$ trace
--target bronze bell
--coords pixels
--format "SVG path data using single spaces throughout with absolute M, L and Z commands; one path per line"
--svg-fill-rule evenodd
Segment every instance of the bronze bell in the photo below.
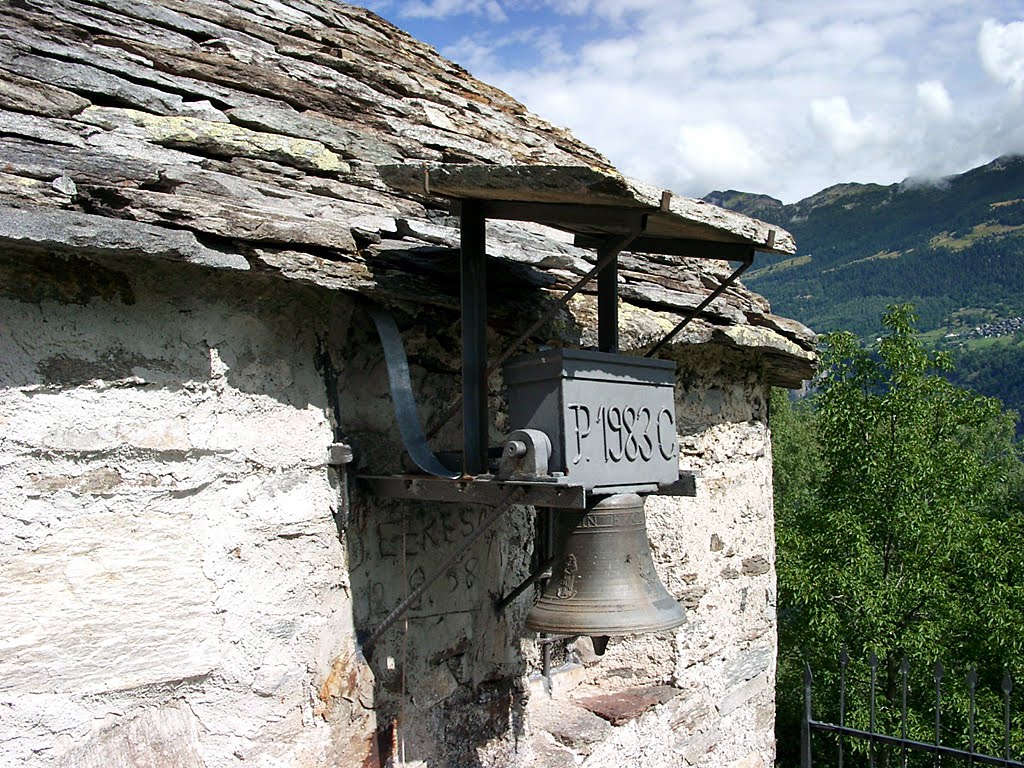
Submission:
M 541 596 L 528 615 L 526 625 L 530 630 L 562 635 L 618 636 L 667 630 L 686 622 L 683 610 L 662 584 L 655 570 L 646 531 L 643 498 L 629 493 L 606 497 L 594 504 L 562 538 L 564 545 L 561 553 L 552 566 L 552 574 Z

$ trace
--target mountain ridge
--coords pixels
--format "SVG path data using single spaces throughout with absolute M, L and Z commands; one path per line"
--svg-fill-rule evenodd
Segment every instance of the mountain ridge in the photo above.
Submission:
M 867 338 L 880 330 L 880 312 L 889 304 L 912 300 L 918 307 L 922 331 L 959 327 L 964 316 L 956 314 L 975 310 L 992 319 L 1024 314 L 1024 155 L 1007 155 L 967 172 L 934 180 L 909 179 L 889 185 L 850 183 L 835 184 L 791 205 L 768 196 L 731 190 L 711 192 L 704 200 L 780 225 L 793 233 L 799 249 L 792 258 L 763 256 L 744 281 L 769 299 L 776 312 L 793 317 L 819 331 L 847 329 Z
M 844 183 L 834 185 L 789 205 L 768 195 L 729 190 L 711 192 L 704 200 L 782 226 L 793 234 L 798 248 L 792 258 L 762 254 L 743 282 L 767 298 L 775 312 L 796 319 L 820 333 L 849 329 L 870 344 L 882 332 L 881 313 L 891 304 L 913 302 L 919 315 L 919 331 L 931 345 L 952 351 L 956 366 L 953 381 L 999 398 L 1009 407 L 1024 413 L 1024 332 L 1017 321 L 1024 316 L 1024 155 L 1005 155 L 969 171 L 935 180 L 909 179 L 891 185 Z

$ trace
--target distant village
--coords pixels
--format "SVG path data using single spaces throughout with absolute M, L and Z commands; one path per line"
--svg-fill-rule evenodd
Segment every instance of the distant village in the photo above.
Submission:
M 998 320 L 992 323 L 982 324 L 962 333 L 953 333 L 947 334 L 946 338 L 958 338 L 962 339 L 998 337 L 1012 335 L 1024 330 L 1024 317 L 1017 316 Z

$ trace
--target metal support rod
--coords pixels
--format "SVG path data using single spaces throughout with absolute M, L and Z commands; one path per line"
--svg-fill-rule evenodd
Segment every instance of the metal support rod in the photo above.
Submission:
M 1004 756 L 1008 761 L 1010 757 L 1010 732 L 1011 726 L 1010 703 L 1010 698 L 1013 688 L 1013 683 L 1009 673 L 1005 671 L 1002 683 L 1002 690 L 1004 695 L 1005 715 L 1004 746 Z
M 696 307 L 688 311 L 681 321 L 646 353 L 644 357 L 653 357 L 662 347 L 668 343 L 691 321 L 713 301 L 735 282 L 753 263 L 755 251 L 751 250 L 740 266 Z
M 481 200 L 466 200 L 462 203 L 460 229 L 461 240 L 460 261 L 462 329 L 463 470 L 466 475 L 486 474 L 488 465 L 487 354 L 486 331 L 487 302 L 486 291 L 486 225 Z
M 840 663 L 840 693 L 839 726 L 845 726 L 846 722 L 845 718 L 846 710 L 846 675 L 850 659 L 845 643 L 842 647 L 839 659 Z M 844 760 L 844 736 L 840 733 L 838 740 L 838 755 L 837 768 L 843 768 Z
M 944 674 L 944 670 L 940 661 L 937 661 L 934 668 L 934 677 L 936 694 L 935 715 L 935 744 L 937 749 L 941 747 L 941 707 L 942 703 L 941 688 L 941 684 Z M 936 751 L 934 754 L 934 766 L 940 765 L 940 752 Z
M 975 737 L 976 705 L 976 690 L 978 678 L 976 670 L 972 665 L 967 675 L 967 680 L 969 691 L 969 750 L 973 755 L 976 746 Z M 969 759 L 968 764 L 969 766 L 973 765 L 973 759 Z
M 542 645 L 542 676 L 545 682 L 546 688 L 548 694 L 552 694 L 552 677 L 551 662 L 552 658 L 551 649 L 551 644 L 555 639 L 547 633 L 540 633 L 540 642 Z
M 812 768 L 811 724 L 813 720 L 812 709 L 812 683 L 813 677 L 810 665 L 806 663 L 803 676 L 804 698 L 804 716 L 801 725 L 801 768 Z
M 619 253 L 623 250 L 643 232 L 646 226 L 646 216 L 641 216 L 636 223 L 636 228 L 628 234 L 608 241 L 607 250 L 604 256 L 600 256 L 595 266 L 552 306 L 503 350 L 487 368 L 487 376 L 491 375 L 508 359 L 540 328 L 560 311 L 589 283 L 597 277 L 606 266 L 616 259 Z M 443 428 L 458 411 L 463 401 L 458 399 L 433 421 L 433 425 L 427 431 L 427 437 L 432 438 Z
M 488 373 L 493 373 L 502 364 L 545 323 L 567 305 L 569 301 L 610 264 L 616 260 L 620 252 L 628 247 L 646 229 L 646 215 L 639 217 L 634 228 L 630 233 L 608 241 L 603 254 L 599 252 L 597 262 L 592 270 L 583 277 L 546 312 L 525 331 L 510 344 L 505 349 L 494 361 L 488 369 Z
M 1006 768 L 1024 768 L 1024 762 L 995 756 L 974 753 L 956 748 L 910 740 L 904 742 L 901 738 L 859 729 L 811 720 L 806 727 L 808 731 L 814 731 L 852 736 L 865 741 L 873 741 L 883 745 L 901 746 L 905 745 L 911 750 L 917 752 L 932 753 L 937 763 L 942 756 L 952 757 L 965 762 L 969 760 L 987 765 L 1002 766 Z
M 555 557 L 556 532 L 555 531 L 556 517 L 553 509 L 549 508 L 545 510 L 544 548 L 543 552 L 545 557 Z M 550 695 L 553 691 L 553 684 L 551 666 L 551 637 L 546 633 L 541 633 L 540 638 L 542 645 L 542 674 L 545 681 L 546 690 Z M 542 588 L 546 589 L 549 582 L 545 582 Z
M 378 307 L 372 305 L 368 311 L 375 325 L 383 348 L 391 396 L 402 442 L 409 456 L 420 469 L 432 475 L 453 480 L 462 474 L 443 465 L 431 450 L 423 433 L 421 423 L 412 388 L 408 361 L 400 333 L 392 316 Z
M 597 251 L 601 261 L 608 259 L 608 264 L 598 273 L 598 347 L 601 352 L 618 354 L 618 257 L 619 249 L 610 249 L 607 244 Z
M 543 562 L 519 585 L 506 596 L 497 601 L 495 608 L 497 614 L 501 613 L 524 592 L 531 586 L 544 577 L 546 573 L 556 559 L 556 556 L 551 556 Z
M 874 737 L 876 730 L 875 724 L 876 720 L 876 697 L 877 673 L 879 661 L 876 652 L 872 649 L 869 659 L 870 678 L 869 697 L 869 754 L 869 768 L 875 768 L 876 762 L 876 745 Z
M 903 654 L 899 669 L 902 682 L 901 719 L 901 737 L 904 741 L 908 739 L 908 677 L 910 666 L 906 655 Z M 908 768 L 908 750 L 905 745 L 902 749 L 901 760 L 902 768 Z
M 361 645 L 365 657 L 370 658 L 374 646 L 378 639 L 405 614 L 408 610 L 426 591 L 443 574 L 502 516 L 518 501 L 522 493 L 521 489 L 514 489 L 496 506 L 460 544 L 451 551 L 437 568 L 420 585 L 407 595 L 371 633 Z

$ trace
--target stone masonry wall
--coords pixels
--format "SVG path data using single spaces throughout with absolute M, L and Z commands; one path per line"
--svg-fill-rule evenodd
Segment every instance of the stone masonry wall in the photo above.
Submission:
M 133 264 L 130 271 L 82 261 L 19 258 L 6 262 L 0 295 L 0 572 L 0 765 L 76 766 L 329 765 L 332 753 L 348 753 L 347 739 L 373 732 L 372 712 L 359 706 L 360 683 L 343 661 L 355 653 L 344 549 L 334 520 L 340 500 L 324 461 L 332 435 L 323 380 L 315 369 L 318 318 L 329 306 L 314 293 L 230 278 L 208 270 Z
M 481 518 L 481 507 L 415 504 L 377 500 L 325 463 L 336 420 L 356 451 L 355 468 L 394 472 L 402 465 L 378 342 L 355 298 L 242 274 L 158 262 L 96 261 L 26 252 L 0 256 L 0 766 L 381 766 L 390 760 L 423 766 L 768 766 L 772 760 L 775 606 L 766 387 L 756 358 L 716 346 L 679 352 L 683 464 L 701 472 L 696 498 L 650 498 L 647 507 L 655 559 L 665 584 L 687 606 L 689 622 L 673 633 L 614 641 L 600 658 L 579 641 L 545 692 L 535 636 L 520 629 L 530 600 L 525 595 L 499 619 L 490 607 L 529 571 L 535 511 L 515 508 L 381 640 L 370 664 L 357 649 L 356 630 L 372 627 Z M 456 391 L 457 316 L 396 310 L 427 413 Z M 337 404 L 327 394 L 332 371 L 340 384 Z M 456 445 L 458 424 L 439 440 Z M 507 427 L 497 412 L 492 440 Z

